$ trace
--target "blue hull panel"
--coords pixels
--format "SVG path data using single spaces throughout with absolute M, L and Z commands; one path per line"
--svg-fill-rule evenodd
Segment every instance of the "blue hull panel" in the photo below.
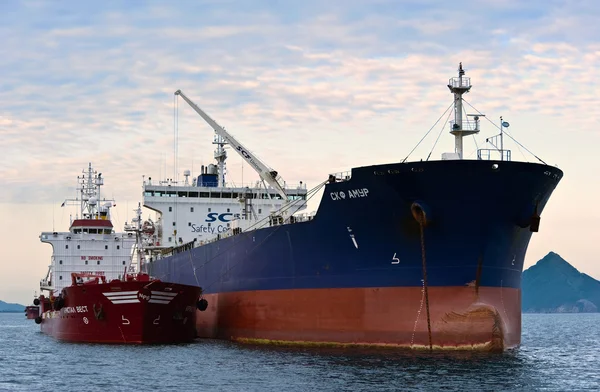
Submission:
M 172 282 L 200 286 L 209 294 L 244 291 L 301 289 L 388 287 L 413 287 L 422 285 L 424 252 L 429 286 L 479 286 L 520 288 L 524 257 L 531 236 L 530 223 L 535 211 L 540 215 L 563 173 L 554 167 L 531 163 L 463 160 L 402 163 L 355 168 L 349 181 L 327 183 L 317 215 L 311 221 L 270 227 L 229 237 L 188 250 L 173 251 L 173 255 L 153 262 L 149 266 L 151 275 Z M 417 202 L 427 214 L 427 221 L 422 242 L 420 227 L 410 209 Z

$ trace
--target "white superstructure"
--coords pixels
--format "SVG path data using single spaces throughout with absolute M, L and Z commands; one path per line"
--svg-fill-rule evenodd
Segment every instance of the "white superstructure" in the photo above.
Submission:
M 191 179 L 189 170 L 184 171 L 185 180 L 179 183 L 172 180 L 166 180 L 153 183 L 151 179 L 145 180 L 143 186 L 143 205 L 160 214 L 157 222 L 146 222 L 153 230 L 149 247 L 170 247 L 193 241 L 200 243 L 231 234 L 235 230 L 246 230 L 298 220 L 310 219 L 311 217 L 297 213 L 306 208 L 307 188 L 301 181 L 298 185 L 288 186 L 277 173 L 237 140 L 234 136 L 218 124 L 179 90 L 175 94 L 182 97 L 215 131 L 215 163 L 202 167 L 200 173 Z M 227 157 L 224 145 L 230 145 L 258 174 L 261 180 L 253 184 L 241 185 L 236 186 L 227 182 L 225 176 L 225 162 Z
M 90 162 L 88 169 L 78 179 L 78 189 L 79 195 L 74 199 L 67 199 L 62 205 L 80 205 L 80 214 L 71 220 L 69 231 L 63 232 L 41 232 L 40 241 L 51 244 L 53 249 L 51 260 L 47 275 L 40 283 L 40 289 L 45 290 L 59 294 L 63 288 L 71 284 L 71 273 L 98 275 L 105 275 L 107 280 L 120 279 L 130 267 L 132 247 L 136 240 L 134 233 L 116 233 L 110 219 L 110 209 L 115 201 L 100 198 L 100 187 L 104 184 L 102 174 L 94 171 Z

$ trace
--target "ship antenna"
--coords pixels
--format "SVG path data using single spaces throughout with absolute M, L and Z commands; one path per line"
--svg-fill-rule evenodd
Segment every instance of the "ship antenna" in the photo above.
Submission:
M 462 103 L 463 103 L 462 95 L 469 92 L 471 87 L 470 78 L 464 76 L 465 72 L 462 65 L 462 62 L 459 62 L 458 77 L 450 78 L 449 80 L 448 87 L 454 95 L 454 120 L 451 124 L 451 132 L 449 132 L 455 136 L 455 152 L 458 156 L 459 159 L 463 159 L 463 137 L 477 133 L 479 130 L 468 121 L 464 122 L 462 117 L 463 113 Z

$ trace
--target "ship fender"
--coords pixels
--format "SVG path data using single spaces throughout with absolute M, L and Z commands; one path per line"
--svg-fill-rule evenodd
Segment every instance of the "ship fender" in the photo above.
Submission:
M 530 220 L 530 231 L 533 232 L 538 232 L 541 218 L 538 212 L 538 203 L 536 203 L 533 214 L 531 215 Z
M 54 309 L 57 311 L 61 310 L 64 306 L 65 301 L 63 297 L 61 296 L 60 295 L 54 303 Z
M 208 302 L 206 299 L 202 298 L 198 300 L 196 304 L 198 310 L 203 311 L 205 311 L 206 310 L 208 306 Z
M 33 303 L 33 304 L 37 306 L 41 303 L 40 302 L 39 298 L 34 298 Z
M 95 303 L 93 305 L 93 310 L 95 317 L 97 320 L 101 320 L 104 319 L 104 312 L 102 304 L 100 303 L 98 307 L 97 307 Z
M 418 200 L 412 203 L 411 208 L 411 212 L 415 220 L 424 227 L 428 226 L 432 221 L 432 216 L 431 209 L 425 202 Z
M 42 317 L 41 316 L 37 316 L 34 320 L 36 324 L 41 324 L 42 320 Z
M 539 203 L 534 203 L 530 204 L 525 208 L 524 208 L 517 220 L 517 225 L 522 228 L 526 228 L 529 227 L 530 232 L 538 232 L 540 224 L 541 219 L 540 215 L 538 211 L 539 207 Z

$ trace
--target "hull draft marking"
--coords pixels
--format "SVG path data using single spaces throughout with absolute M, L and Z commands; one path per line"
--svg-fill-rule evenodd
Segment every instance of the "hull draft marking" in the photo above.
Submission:
M 355 237 L 351 228 L 349 227 L 347 227 L 347 229 L 349 233 L 349 235 L 356 249 L 358 249 L 358 245 Z

